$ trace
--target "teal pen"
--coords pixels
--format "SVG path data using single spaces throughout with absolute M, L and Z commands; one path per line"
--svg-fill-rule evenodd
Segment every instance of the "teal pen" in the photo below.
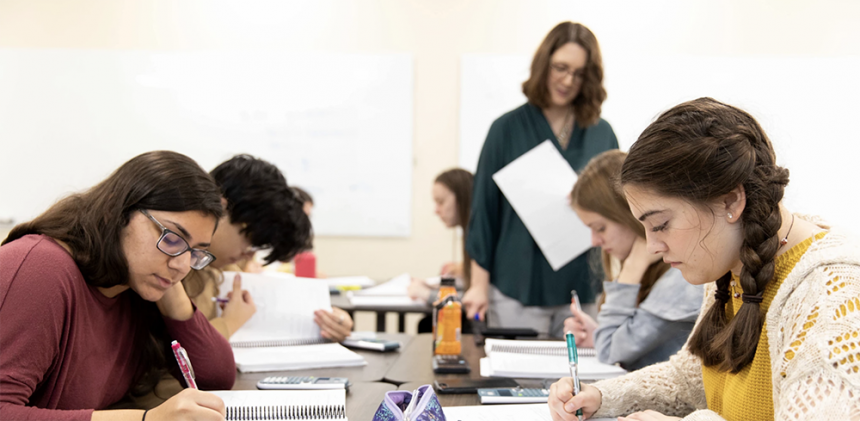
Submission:
M 565 336 L 567 344 L 570 371 L 573 383 L 573 396 L 580 394 L 581 389 L 580 381 L 578 375 L 578 352 L 576 347 L 574 335 L 570 332 L 567 332 Z M 579 421 L 583 421 L 583 413 L 581 407 L 575 412 Z

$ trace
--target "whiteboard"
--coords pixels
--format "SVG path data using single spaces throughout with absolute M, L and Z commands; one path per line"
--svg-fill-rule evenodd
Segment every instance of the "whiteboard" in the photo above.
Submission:
M 751 113 L 760 123 L 775 146 L 778 163 L 790 170 L 790 183 L 786 191 L 785 204 L 791 211 L 819 215 L 829 222 L 860 236 L 860 219 L 856 218 L 856 209 L 860 208 L 860 197 L 853 192 L 860 181 L 860 172 L 855 161 L 860 153 L 860 132 L 856 127 L 856 116 L 860 114 L 860 57 L 734 57 L 627 55 L 622 58 L 604 57 L 608 98 L 603 107 L 602 117 L 611 123 L 623 150 L 627 150 L 651 121 L 664 111 L 684 101 L 706 96 L 737 106 Z M 474 172 L 488 130 L 493 120 L 526 102 L 520 90 L 521 83 L 527 79 L 531 56 L 520 55 L 464 54 L 461 64 L 460 165 Z
M 0 49 L 0 220 L 11 217 L 20 223 L 37 215 L 62 196 L 94 185 L 125 161 L 142 152 L 162 149 L 175 150 L 194 158 L 207 171 L 238 153 L 249 153 L 278 165 L 290 184 L 303 187 L 315 197 L 313 224 L 317 235 L 372 236 L 406 236 L 410 235 L 413 116 L 413 64 L 409 54 L 356 54 L 296 53 L 280 51 L 240 51 L 149 52 L 144 51 Z

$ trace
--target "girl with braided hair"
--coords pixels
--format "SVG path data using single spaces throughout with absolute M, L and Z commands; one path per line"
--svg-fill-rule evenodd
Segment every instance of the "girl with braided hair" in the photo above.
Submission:
M 707 97 L 678 105 L 663 114 L 642 133 L 623 164 L 620 182 L 634 216 L 644 224 L 648 251 L 662 254 L 664 261 L 679 269 L 689 283 L 706 286 L 701 314 L 687 344 L 667 362 L 653 365 L 621 377 L 588 385 L 574 398 L 569 377 L 553 385 L 549 405 L 554 420 L 576 420 L 575 411 L 581 408 L 588 417 L 620 416 L 622 420 L 860 420 L 860 249 L 839 232 L 813 219 L 790 213 L 780 202 L 789 179 L 788 170 L 777 165 L 773 147 L 761 127 L 748 113 Z

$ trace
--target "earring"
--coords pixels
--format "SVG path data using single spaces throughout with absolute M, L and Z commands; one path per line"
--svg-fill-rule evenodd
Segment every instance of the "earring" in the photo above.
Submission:
M 730 213 L 727 213 L 728 218 L 730 219 L 734 218 L 733 217 L 732 213 L 728 212 Z

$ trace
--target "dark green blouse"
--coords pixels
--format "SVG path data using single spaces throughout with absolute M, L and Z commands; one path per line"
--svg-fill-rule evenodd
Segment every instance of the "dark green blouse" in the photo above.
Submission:
M 493 174 L 517 158 L 549 138 L 577 173 L 595 156 L 605 151 L 618 148 L 617 139 L 609 123 L 602 119 L 594 125 L 585 128 L 575 125 L 567 149 L 562 150 L 548 122 L 539 108 L 527 103 L 503 115 L 492 124 L 482 149 L 474 181 L 473 200 L 467 239 L 468 253 L 475 262 L 489 272 L 491 283 L 507 296 L 514 298 L 527 306 L 554 306 L 570 303 L 570 291 L 575 288 L 582 302 L 593 303 L 600 280 L 590 270 L 588 252 L 582 254 L 556 272 L 551 267 L 523 223 L 492 179 Z

